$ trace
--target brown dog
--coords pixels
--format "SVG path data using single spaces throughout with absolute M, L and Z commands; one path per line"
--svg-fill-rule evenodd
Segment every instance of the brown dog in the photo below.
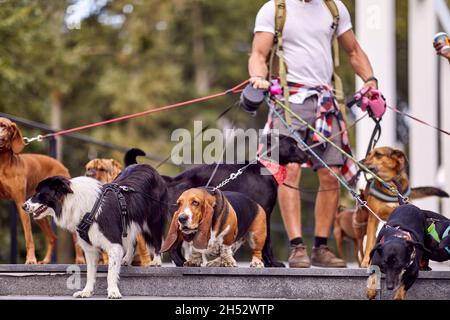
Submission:
M 101 159 L 97 158 L 90 161 L 86 164 L 85 169 L 85 175 L 98 180 L 104 184 L 106 183 L 110 183 L 121 173 L 122 169 L 121 164 L 117 161 L 113 159 Z M 136 239 L 137 243 L 137 250 L 140 260 L 139 265 L 143 266 L 147 266 L 151 264 L 150 255 L 143 237 L 142 234 L 139 234 Z M 104 264 L 108 264 L 108 258 L 106 253 L 102 251 L 101 259 L 100 263 Z
M 418 199 L 430 196 L 449 197 L 447 193 L 437 188 L 431 187 L 410 188 L 409 179 L 407 173 L 408 160 L 402 151 L 386 147 L 382 147 L 374 149 L 370 152 L 363 163 L 386 182 L 394 187 L 398 185 L 401 193 L 409 197 L 409 199 Z M 379 182 L 375 180 L 369 184 L 367 198 L 368 206 L 382 219 L 386 221 L 394 209 L 399 206 L 395 194 L 390 191 Z M 370 260 L 370 253 L 375 244 L 377 227 L 379 223 L 378 219 L 372 214 L 368 213 L 367 240 L 364 254 L 364 258 L 361 264 L 362 267 L 368 267 Z
M 39 182 L 51 176 L 59 175 L 60 176 L 70 177 L 68 170 L 58 161 L 50 157 L 37 154 L 19 154 L 25 146 L 22 136 L 19 129 L 16 124 L 5 118 L 0 118 L 0 198 L 14 201 L 18 210 L 24 232 L 26 245 L 26 264 L 36 264 L 37 262 L 30 218 L 28 214 L 21 207 L 25 200 L 34 193 L 35 189 Z M 36 221 L 44 233 L 47 247 L 45 256 L 43 260 L 39 262 L 45 264 L 50 263 L 52 254 L 56 244 L 56 237 L 47 219 Z M 76 246 L 76 263 L 84 263 L 84 258 L 81 249 Z
M 364 206 L 351 209 L 344 209 L 339 211 L 336 217 L 333 231 L 336 242 L 338 253 L 341 258 L 344 258 L 343 247 L 343 241 L 345 237 L 353 241 L 354 245 L 354 254 L 357 262 L 360 266 L 364 255 L 363 244 L 363 240 L 367 229 L 368 211 Z M 360 196 L 363 201 L 367 198 L 364 191 L 360 190 Z
M 179 208 L 173 216 L 166 240 L 160 252 L 168 251 L 177 241 L 184 240 L 190 247 L 190 255 L 184 265 L 194 267 L 202 266 L 217 267 L 236 267 L 237 264 L 233 256 L 235 251 L 247 240 L 252 250 L 252 260 L 249 267 L 263 268 L 262 251 L 267 236 L 266 219 L 266 214 L 260 205 L 241 193 L 233 192 L 209 191 L 202 188 L 194 188 L 183 192 L 177 201 Z M 213 257 L 212 261 L 207 262 L 207 257 Z

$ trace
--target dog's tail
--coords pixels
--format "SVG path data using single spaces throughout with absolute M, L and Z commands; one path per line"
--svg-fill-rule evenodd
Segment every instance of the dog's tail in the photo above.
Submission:
M 436 196 L 442 198 L 448 198 L 449 194 L 446 192 L 438 188 L 434 187 L 418 187 L 416 188 L 412 188 L 410 197 L 412 200 L 425 198 L 427 197 Z
M 129 150 L 128 150 L 125 155 L 124 158 L 125 167 L 127 167 L 134 164 L 137 164 L 137 162 L 136 158 L 139 156 L 146 156 L 146 153 L 142 150 L 137 148 L 133 148 Z

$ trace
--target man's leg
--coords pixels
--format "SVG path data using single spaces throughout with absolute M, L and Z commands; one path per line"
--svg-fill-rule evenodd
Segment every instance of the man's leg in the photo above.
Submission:
M 301 228 L 301 206 L 299 190 L 294 189 L 283 185 L 281 185 L 278 190 L 279 204 L 282 217 L 284 224 L 291 246 L 291 253 L 288 260 L 290 268 L 303 268 L 310 267 L 310 260 L 307 255 L 306 248 L 303 243 Z M 301 168 L 299 164 L 291 163 L 286 166 L 287 171 L 285 183 L 293 187 L 297 188 L 299 184 L 301 175 Z
M 321 168 L 317 170 L 320 183 L 319 192 L 316 199 L 315 212 L 315 241 L 312 256 L 312 263 L 314 266 L 325 267 L 346 267 L 345 261 L 336 257 L 328 248 L 327 243 L 333 221 L 337 212 L 339 200 L 339 183 L 336 177 L 326 168 Z M 338 167 L 330 167 L 338 176 L 340 173 Z

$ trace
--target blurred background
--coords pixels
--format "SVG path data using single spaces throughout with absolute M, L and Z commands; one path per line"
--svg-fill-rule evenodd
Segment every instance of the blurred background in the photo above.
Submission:
M 247 62 L 250 51 L 256 13 L 267 0 L 163 0 L 13 0 L 0 0 L 0 111 L 49 125 L 55 128 L 70 128 L 226 90 L 248 78 Z M 228 96 L 189 107 L 107 125 L 80 132 L 96 139 L 125 147 L 140 147 L 156 160 L 140 159 L 153 165 L 170 154 L 174 143 L 170 142 L 171 132 L 177 128 L 193 129 L 193 120 L 201 120 L 213 127 L 222 127 L 226 121 L 235 121 L 237 128 L 262 128 L 267 115 L 266 110 L 261 110 L 255 118 L 237 109 L 231 111 L 221 123 L 213 120 L 237 100 L 236 96 Z M 409 110 L 409 91 L 408 16 L 410 0 L 393 0 L 395 31 L 395 69 L 394 76 L 396 91 L 394 103 L 404 110 Z M 66 138 L 59 141 L 61 159 L 73 176 L 84 174 L 84 165 L 94 157 L 123 159 L 123 152 Z M 18 264 L 24 261 L 25 249 L 20 222 L 17 226 L 18 252 L 11 252 L 9 202 L 0 201 L 0 263 L 8 263 L 15 257 Z M 276 256 L 283 260 L 287 259 L 288 243 L 277 207 L 273 215 L 273 238 Z M 314 192 L 303 192 L 302 199 L 304 234 L 308 245 L 312 241 Z M 402 118 L 395 117 L 395 144 L 409 152 L 409 123 Z M 355 77 L 346 57 L 342 54 L 342 65 L 338 71 L 344 81 L 345 95 L 349 98 L 355 91 Z M 58 262 L 70 262 L 72 246 L 66 234 L 58 230 L 60 240 L 58 244 Z M 314 174 L 308 170 L 302 177 L 302 187 L 314 190 L 318 186 Z M 47 153 L 49 145 L 45 142 L 30 144 L 24 151 Z M 38 260 L 45 248 L 42 233 L 34 229 Z M 162 174 L 175 175 L 183 169 L 168 163 L 158 169 Z M 34 136 L 43 132 L 21 125 L 23 136 Z M 355 1 L 343 0 L 350 12 L 355 23 Z M 353 202 L 343 192 L 343 204 L 353 207 Z M 353 259 L 349 244 L 347 259 Z M 349 120 L 354 119 L 355 115 L 349 111 Z M 432 38 L 425 39 L 431 48 Z M 355 135 L 352 131 L 351 138 L 355 145 Z

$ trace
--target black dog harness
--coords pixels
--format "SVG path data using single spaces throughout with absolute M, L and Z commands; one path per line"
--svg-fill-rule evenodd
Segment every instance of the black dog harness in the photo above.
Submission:
M 112 192 L 115 194 L 119 204 L 121 212 L 122 230 L 122 237 L 127 237 L 127 219 L 128 213 L 126 200 L 122 192 L 132 192 L 136 191 L 133 188 L 125 186 L 120 186 L 114 183 L 102 185 L 102 192 L 96 201 L 91 211 L 86 213 L 77 227 L 77 231 L 81 239 L 82 239 L 88 243 L 91 244 L 88 234 L 89 229 L 95 220 L 95 216 L 99 209 L 102 203 L 103 198 L 108 194 L 106 193 Z

